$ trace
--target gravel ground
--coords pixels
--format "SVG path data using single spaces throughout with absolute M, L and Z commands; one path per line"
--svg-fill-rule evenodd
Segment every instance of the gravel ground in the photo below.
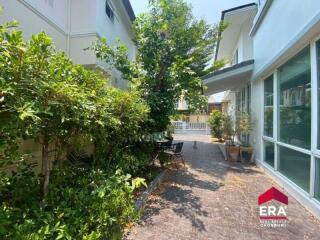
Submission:
M 209 136 L 203 135 L 176 135 L 174 140 L 186 142 L 183 149 L 185 159 L 187 163 L 186 167 L 181 166 L 177 171 L 173 169 L 168 172 L 163 183 L 148 200 L 146 208 L 140 222 L 135 226 L 131 228 L 125 238 L 127 240 L 182 240 L 235 239 L 239 240 L 261 239 L 265 240 L 300 239 L 320 239 L 320 223 L 301 205 L 291 196 L 278 186 L 259 168 L 255 166 L 225 162 L 216 144 L 212 143 Z M 287 211 L 288 219 L 287 226 L 282 228 L 261 227 L 258 213 L 257 197 L 272 186 L 274 186 L 289 196 L 289 203 Z M 193 148 L 194 141 L 197 141 L 197 149 Z

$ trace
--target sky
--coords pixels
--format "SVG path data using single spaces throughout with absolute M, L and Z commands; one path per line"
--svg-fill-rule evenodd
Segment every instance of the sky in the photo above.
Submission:
M 221 17 L 221 12 L 224 10 L 239 6 L 250 3 L 255 2 L 255 0 L 186 0 L 186 1 L 193 5 L 193 12 L 196 17 L 199 18 L 207 20 L 209 23 L 214 24 L 218 23 Z M 131 3 L 135 13 L 137 14 L 148 11 L 148 0 L 130 0 Z
M 221 17 L 221 12 L 224 10 L 239 6 L 250 3 L 255 2 L 255 0 L 185 0 L 192 5 L 193 9 L 193 13 L 196 18 L 200 19 L 204 19 L 208 22 L 212 24 L 216 24 L 220 21 Z M 148 0 L 130 0 L 133 8 L 136 15 L 148 11 Z M 223 93 L 213 95 L 216 102 L 222 101 Z

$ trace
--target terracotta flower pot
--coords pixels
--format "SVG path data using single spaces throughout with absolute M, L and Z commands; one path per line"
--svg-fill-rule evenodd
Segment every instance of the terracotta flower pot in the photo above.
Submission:
M 237 146 L 228 146 L 227 144 L 226 148 L 227 160 L 235 162 L 237 162 L 239 158 L 240 148 Z

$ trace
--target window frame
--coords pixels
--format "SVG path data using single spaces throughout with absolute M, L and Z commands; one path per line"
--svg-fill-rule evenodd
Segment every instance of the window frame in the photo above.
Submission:
M 313 86 L 311 89 L 311 122 L 311 126 L 313 130 L 311 134 L 311 150 L 314 155 L 318 158 L 320 158 L 320 148 L 318 148 L 318 138 L 319 130 L 320 126 L 318 126 L 318 119 L 320 116 L 320 112 L 319 108 L 320 106 L 318 100 L 320 96 L 319 97 L 318 88 L 320 87 L 318 78 L 320 78 L 320 61 L 318 64 L 317 59 L 317 43 L 319 43 L 320 45 L 320 37 L 318 37 L 318 38 L 311 42 L 311 85 Z
M 260 127 L 262 135 L 261 142 L 261 157 L 263 165 L 267 168 L 271 169 L 285 179 L 288 183 L 293 183 L 295 188 L 301 192 L 314 199 L 318 203 L 320 204 L 320 200 L 315 198 L 316 182 L 316 167 L 317 161 L 320 161 L 320 149 L 318 149 L 317 139 L 318 135 L 318 119 L 320 116 L 320 104 L 318 101 L 318 89 L 320 81 L 318 83 L 318 74 L 320 74 L 320 68 L 318 69 L 317 61 L 316 44 L 320 39 L 320 34 L 318 37 L 302 46 L 296 51 L 296 55 L 305 48 L 309 46 L 310 50 L 311 84 L 311 149 L 306 149 L 285 143 L 280 141 L 279 130 L 279 123 L 280 83 L 278 77 L 279 74 L 278 69 L 293 58 L 295 55 L 292 56 L 286 61 L 273 70 L 271 74 L 266 75 L 266 77 L 262 79 L 262 90 L 261 99 L 263 108 L 265 103 L 264 94 L 264 81 L 273 74 L 274 91 L 273 100 L 273 137 L 264 136 L 264 110 L 261 111 L 261 122 Z M 279 156 L 280 147 L 284 147 L 295 151 L 301 153 L 307 154 L 310 158 L 310 190 L 307 192 L 300 187 L 289 178 L 282 174 L 279 170 L 280 161 Z M 264 153 L 265 149 L 265 142 L 270 142 L 274 144 L 275 149 L 274 156 L 275 156 L 274 163 L 274 168 L 270 167 L 266 162 Z
M 238 58 L 239 53 L 238 48 L 237 48 L 234 53 L 233 56 L 232 61 L 232 65 L 235 65 L 239 63 L 239 56 Z
M 107 16 L 110 20 L 113 24 L 114 23 L 115 15 L 114 9 L 112 5 L 109 0 L 106 0 L 105 5 L 105 12 Z M 107 12 L 110 11 L 110 13 Z

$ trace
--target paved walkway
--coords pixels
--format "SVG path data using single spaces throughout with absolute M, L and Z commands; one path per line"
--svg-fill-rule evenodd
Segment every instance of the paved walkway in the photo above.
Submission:
M 180 169 L 176 171 L 170 171 L 167 175 L 165 180 L 154 195 L 150 197 L 140 223 L 132 229 L 126 239 L 131 240 L 180 240 L 237 239 L 249 240 L 254 239 L 273 239 L 277 240 L 288 239 L 320 239 L 320 223 L 293 198 L 289 195 L 289 204 L 287 212 L 289 219 L 287 227 L 283 228 L 272 228 L 260 227 L 259 223 L 257 199 L 259 195 L 274 185 L 281 190 L 274 182 L 257 167 L 247 166 L 240 164 L 230 164 L 223 159 L 217 145 L 211 143 L 208 136 L 179 135 L 174 138 L 185 142 L 184 155 L 188 163 L 187 169 Z M 193 150 L 193 140 L 197 141 L 198 149 Z

